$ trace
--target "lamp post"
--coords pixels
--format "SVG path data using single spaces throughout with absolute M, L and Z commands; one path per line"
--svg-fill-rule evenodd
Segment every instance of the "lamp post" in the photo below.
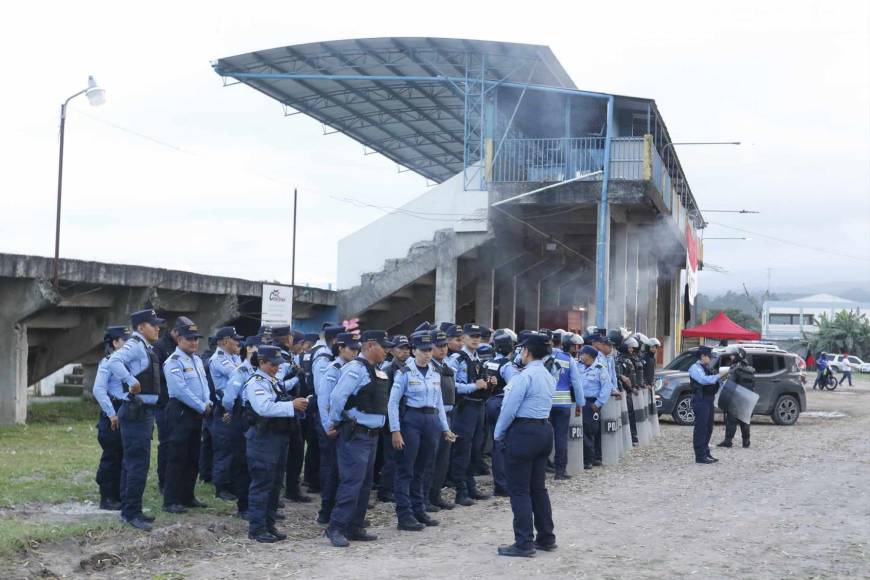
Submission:
M 61 208 L 62 192 L 63 164 L 65 125 L 67 106 L 71 100 L 80 95 L 85 94 L 92 106 L 101 106 L 105 101 L 105 90 L 98 86 L 93 76 L 88 76 L 88 87 L 68 97 L 61 106 L 60 121 L 58 175 L 55 244 L 55 251 L 52 269 L 52 282 L 55 289 L 59 288 L 58 276 Z

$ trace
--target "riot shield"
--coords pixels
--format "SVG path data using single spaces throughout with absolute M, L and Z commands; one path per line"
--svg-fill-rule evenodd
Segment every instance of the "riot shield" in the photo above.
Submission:
M 569 426 L 567 450 L 568 457 L 566 473 L 570 475 L 575 475 L 583 471 L 584 459 L 584 449 L 583 426 L 582 416 L 574 416 L 574 411 L 572 406 L 572 415 L 569 422 Z
M 660 436 L 660 428 L 658 412 L 655 402 L 655 395 L 653 391 L 647 388 L 647 395 L 649 402 L 650 424 L 652 437 L 654 438 Z
M 644 396 L 645 389 L 637 390 L 632 393 L 635 416 L 635 421 L 637 432 L 639 446 L 645 446 L 649 444 L 650 440 L 650 434 L 649 425 L 647 421 L 648 412 Z
M 605 465 L 616 465 L 620 457 L 623 444 L 622 439 L 619 402 L 610 397 L 600 411 L 600 415 L 602 462 Z
M 621 410 L 621 422 L 623 427 L 622 431 L 623 445 L 623 450 L 622 455 L 626 454 L 633 448 L 629 418 L 629 411 L 627 401 L 627 397 L 631 396 L 627 391 L 623 391 L 621 400 L 619 402 Z
M 731 380 L 726 380 L 719 390 L 718 397 L 718 406 L 722 411 L 735 417 L 744 423 L 749 424 L 756 404 L 759 398 L 758 394 L 735 383 Z

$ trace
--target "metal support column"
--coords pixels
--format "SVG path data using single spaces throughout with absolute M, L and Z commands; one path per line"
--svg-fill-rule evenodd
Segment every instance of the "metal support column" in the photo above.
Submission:
M 609 240 L 610 218 L 608 195 L 608 185 L 610 170 L 610 160 L 613 119 L 614 98 L 610 96 L 607 103 L 607 114 L 604 150 L 604 163 L 602 184 L 597 216 L 596 267 L 596 325 L 603 328 L 606 324 L 607 318 L 607 309 L 609 257 Z

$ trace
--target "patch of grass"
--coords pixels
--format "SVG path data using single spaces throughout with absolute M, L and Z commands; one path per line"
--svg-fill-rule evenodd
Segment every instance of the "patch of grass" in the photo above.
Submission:
M 6 554 L 23 549 L 35 543 L 61 540 L 72 536 L 89 535 L 104 531 L 121 529 L 122 523 L 114 521 L 66 523 L 53 524 L 25 522 L 0 518 L 0 554 Z
M 14 508 L 25 504 L 87 501 L 100 502 L 95 476 L 101 453 L 95 425 L 98 411 L 95 404 L 87 401 L 62 403 L 48 403 L 31 406 L 31 420 L 27 425 L 0 427 L 0 508 Z M 55 540 L 102 528 L 122 526 L 114 518 L 109 522 L 96 518 L 78 523 L 46 524 L 13 519 L 14 512 L 5 517 L 0 514 L 0 550 L 20 548 L 27 541 Z M 196 510 L 184 515 L 162 513 L 162 500 L 157 483 L 157 436 L 155 427 L 151 448 L 152 458 L 143 504 L 146 511 L 157 516 L 157 526 L 183 521 L 201 520 L 216 516 L 225 516 L 234 512 L 235 504 L 215 499 L 213 485 L 198 483 L 197 495 L 209 504 L 209 508 Z
M 95 425 L 99 417 L 100 411 L 99 405 L 94 400 L 81 400 L 71 402 L 49 402 L 28 405 L 27 425 L 46 424 L 70 424 L 83 421 L 90 421 Z

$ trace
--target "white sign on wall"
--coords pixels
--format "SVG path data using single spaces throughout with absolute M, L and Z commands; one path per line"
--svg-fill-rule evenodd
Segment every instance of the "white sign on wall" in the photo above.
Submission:
M 265 325 L 285 325 L 290 324 L 292 320 L 293 302 L 293 287 L 287 286 L 267 284 L 263 284 L 262 291 L 261 322 Z

